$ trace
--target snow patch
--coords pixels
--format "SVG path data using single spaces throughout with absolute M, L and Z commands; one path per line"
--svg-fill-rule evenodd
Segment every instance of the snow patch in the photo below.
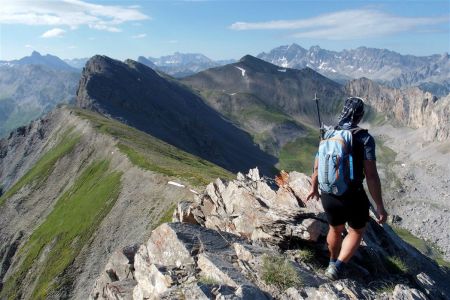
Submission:
M 278 69 L 279 72 L 284 72 L 285 74 L 286 70 L 287 69 Z
M 322 62 L 319 66 L 318 68 L 321 69 L 325 69 L 326 67 L 324 66 L 328 63 L 325 62 Z
M 239 69 L 241 71 L 243 78 L 245 76 L 246 70 L 240 67 L 235 66 L 235 68 Z
M 184 188 L 185 186 L 185 185 L 172 181 L 168 181 L 169 186 L 170 185 L 174 185 L 175 186 Z
M 190 193 L 191 192 L 198 195 L 199 193 L 196 191 L 192 189 L 190 189 Z
M 284 68 L 287 68 L 288 66 L 288 61 L 286 57 L 284 55 L 281 59 L 277 59 L 279 60 L 279 65 Z

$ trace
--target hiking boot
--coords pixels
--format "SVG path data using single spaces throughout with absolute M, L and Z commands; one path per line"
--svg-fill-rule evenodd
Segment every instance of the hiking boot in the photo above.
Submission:
M 339 277 L 339 273 L 334 263 L 330 263 L 325 272 L 325 276 L 332 280 L 337 280 Z

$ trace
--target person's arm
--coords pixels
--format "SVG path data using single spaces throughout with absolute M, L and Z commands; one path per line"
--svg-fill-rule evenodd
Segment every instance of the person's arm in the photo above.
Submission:
M 376 205 L 376 209 L 378 216 L 378 223 L 382 224 L 386 221 L 387 217 L 387 213 L 384 207 L 382 196 L 380 179 L 378 173 L 375 160 L 364 160 L 364 171 L 369 191 Z
M 306 201 L 310 200 L 311 199 L 316 198 L 316 200 L 319 200 L 318 183 L 318 159 L 315 159 L 313 173 L 311 176 L 311 190 L 309 195 L 307 196 Z

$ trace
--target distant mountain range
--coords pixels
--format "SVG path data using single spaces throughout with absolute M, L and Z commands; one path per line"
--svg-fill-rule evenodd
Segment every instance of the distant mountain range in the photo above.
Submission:
M 0 61 L 0 67 L 8 67 L 28 65 L 41 65 L 49 67 L 58 70 L 72 71 L 76 72 L 76 69 L 72 67 L 58 57 L 53 55 L 48 54 L 44 56 L 37 51 L 33 51 L 30 56 L 27 56 L 17 60 L 5 61 Z
M 295 44 L 277 47 L 266 53 L 260 53 L 257 57 L 282 67 L 301 69 L 307 67 L 311 68 L 329 78 L 342 83 L 349 80 L 364 77 L 395 87 L 399 87 L 417 85 L 426 90 L 441 96 L 448 94 L 450 90 L 450 57 L 448 53 L 423 56 L 404 55 L 385 49 L 381 49 L 362 47 L 356 49 L 344 50 L 339 52 L 323 49 L 318 46 L 314 46 L 307 50 Z
M 184 53 L 176 52 L 172 55 L 162 56 L 158 58 L 148 57 L 147 58 L 143 56 L 138 57 L 138 62 L 142 63 L 150 67 L 161 71 L 177 78 L 182 77 L 188 76 L 207 69 L 223 65 L 235 62 L 236 61 L 232 59 L 228 60 L 221 60 L 215 61 L 209 58 L 202 54 L 198 53 Z
M 78 69 L 82 69 L 85 65 L 86 63 L 89 59 L 89 57 L 85 57 L 87 58 L 78 58 L 68 59 L 64 59 L 64 62 L 74 68 Z
M 422 90 L 430 92 L 439 97 L 450 94 L 450 59 L 448 54 L 424 56 L 403 55 L 389 50 L 362 47 L 351 50 L 344 50 L 339 52 L 326 50 L 316 46 L 306 49 L 296 44 L 287 46 L 280 46 L 268 52 L 259 54 L 258 58 L 276 65 L 283 69 L 289 68 L 300 69 L 309 68 L 339 83 L 343 84 L 351 80 L 365 77 L 384 85 L 394 88 L 401 88 L 411 86 L 417 86 Z M 59 92 L 63 90 L 73 93 L 81 70 L 89 58 L 77 58 L 64 60 L 52 55 L 42 55 L 34 50 L 31 55 L 17 60 L 7 61 L 0 61 L 0 84 L 3 88 L 0 94 L 0 113 L 3 118 L 0 122 L 0 136 L 7 134 L 11 129 L 25 124 L 52 108 L 58 103 L 70 101 L 74 96 Z M 236 60 L 221 60 L 215 61 L 199 53 L 184 53 L 176 52 L 172 55 L 162 56 L 158 58 L 140 56 L 137 61 L 153 69 L 170 75 L 177 78 L 189 77 L 206 70 L 232 64 Z M 46 75 L 37 75 L 44 70 L 53 74 L 50 79 L 39 81 L 39 85 L 34 85 L 37 81 L 33 78 L 45 78 Z M 25 100 L 26 93 L 40 101 Z M 292 92 L 288 87 L 284 87 L 287 98 Z M 9 84 L 2 85 L 2 81 Z M 65 86 L 62 89 L 56 86 Z M 24 105 L 26 101 L 31 104 Z
M 31 55 L 18 60 L 8 61 L 0 61 L 0 138 L 8 134 L 11 130 L 24 125 L 37 118 L 56 107 L 60 103 L 69 103 L 74 101 L 76 88 L 80 76 L 79 71 L 73 68 L 57 57 L 52 55 L 42 55 L 35 51 Z

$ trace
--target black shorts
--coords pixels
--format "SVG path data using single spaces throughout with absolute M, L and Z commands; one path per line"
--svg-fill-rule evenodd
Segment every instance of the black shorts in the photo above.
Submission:
M 332 226 L 342 225 L 347 222 L 350 227 L 354 229 L 360 229 L 365 226 L 369 219 L 369 212 L 370 202 L 363 188 L 364 187 L 355 187 L 340 196 L 333 195 L 323 192 L 321 194 L 321 200 L 327 217 L 328 223 Z

